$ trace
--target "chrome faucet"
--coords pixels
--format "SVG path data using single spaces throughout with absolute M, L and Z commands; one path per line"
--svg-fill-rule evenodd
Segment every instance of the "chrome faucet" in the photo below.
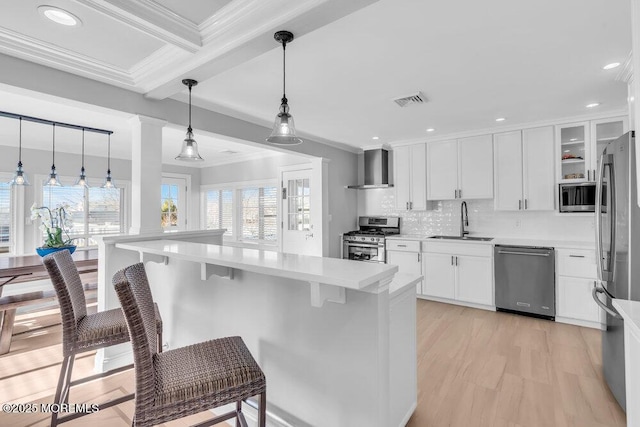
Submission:
M 468 228 L 469 223 L 468 218 L 468 213 L 466 200 L 461 203 L 461 215 L 460 220 L 461 218 L 460 231 L 460 238 L 464 238 L 465 235 L 469 234 L 469 231 L 465 231 L 465 224 Z

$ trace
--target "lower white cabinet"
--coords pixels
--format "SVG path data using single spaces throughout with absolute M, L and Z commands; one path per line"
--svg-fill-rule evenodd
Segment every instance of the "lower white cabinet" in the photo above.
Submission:
M 386 263 L 396 265 L 399 267 L 399 273 L 406 273 L 414 275 L 422 275 L 422 255 L 420 252 L 420 241 L 410 240 L 404 240 L 388 239 L 386 243 L 387 248 L 386 255 Z M 422 281 L 416 285 L 416 291 L 418 294 L 422 294 Z
M 592 290 L 596 276 L 596 262 L 594 250 L 572 249 L 557 248 L 556 252 L 557 256 L 556 273 L 556 320 L 574 323 L 587 322 L 584 326 L 592 326 L 597 327 L 601 321 L 599 308 L 592 297 Z
M 425 249 L 422 272 L 424 276 L 423 295 L 468 303 L 490 306 L 494 305 L 493 284 L 493 270 L 492 245 L 462 242 L 458 243 L 448 242 L 434 242 L 428 241 L 424 243 Z

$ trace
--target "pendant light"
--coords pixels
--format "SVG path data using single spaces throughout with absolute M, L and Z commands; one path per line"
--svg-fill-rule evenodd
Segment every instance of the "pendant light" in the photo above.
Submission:
M 85 173 L 84 160 L 85 136 L 85 130 L 83 127 L 82 132 L 82 163 L 80 175 L 74 186 L 79 187 L 83 187 L 88 188 L 89 186 L 86 177 Z
M 21 151 L 22 129 L 22 117 L 19 117 L 19 158 L 16 170 L 12 179 L 9 184 L 13 186 L 17 185 L 20 186 L 29 186 L 30 184 L 28 180 L 26 175 L 23 170 L 23 166 L 21 160 Z
M 191 111 L 192 107 L 191 102 L 191 97 L 192 87 L 197 85 L 198 81 L 191 79 L 183 79 L 182 83 L 188 87 L 189 91 L 189 123 L 186 135 L 182 145 L 182 149 L 179 155 L 175 157 L 176 160 L 189 161 L 202 161 L 204 160 L 198 153 L 197 143 L 193 137 L 193 134 L 191 124 Z
M 107 173 L 104 184 L 103 184 L 102 188 L 109 189 L 117 189 L 117 188 L 114 183 L 111 176 L 110 163 L 110 138 L 111 134 L 109 132 L 108 137 L 108 166 Z
M 44 183 L 45 186 L 54 187 L 59 187 L 63 185 L 59 180 L 57 176 L 55 165 L 55 133 L 56 125 L 54 122 L 52 125 L 52 165 L 50 174 L 48 179 L 45 180 Z
M 292 33 L 288 31 L 279 31 L 274 34 L 275 40 L 282 44 L 283 50 L 283 94 L 279 111 L 276 117 L 272 134 L 267 138 L 267 142 L 277 145 L 294 145 L 301 144 L 303 141 L 296 136 L 295 127 L 293 118 L 289 113 L 288 101 L 286 97 L 286 44 L 292 41 L 294 37 Z

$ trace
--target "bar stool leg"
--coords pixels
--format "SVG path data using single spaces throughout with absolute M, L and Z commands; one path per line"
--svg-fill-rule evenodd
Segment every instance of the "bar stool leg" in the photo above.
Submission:
M 72 356 L 66 356 L 63 360 L 61 366 L 60 374 L 53 403 L 56 404 L 60 404 L 62 399 L 63 391 L 68 393 L 68 390 L 63 390 L 69 387 L 66 387 L 65 381 L 70 372 L 69 366 Z M 51 427 L 57 427 L 57 422 L 58 414 L 54 411 L 51 418 Z
M 258 413 L 258 426 L 261 427 L 266 427 L 266 390 L 261 394 L 260 395 L 260 399 Z

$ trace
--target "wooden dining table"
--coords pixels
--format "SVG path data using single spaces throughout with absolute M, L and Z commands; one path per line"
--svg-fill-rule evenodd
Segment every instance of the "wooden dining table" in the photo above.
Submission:
M 20 294 L 2 297 L 3 288 L 9 284 L 17 286 L 22 283 L 30 282 L 38 280 L 50 279 L 39 255 L 24 255 L 16 256 L 0 257 L 0 356 L 9 352 L 17 307 L 40 302 L 55 300 L 55 291 L 51 289 L 36 292 L 30 291 Z M 98 250 L 77 250 L 72 257 L 80 274 L 97 272 L 98 266 Z

